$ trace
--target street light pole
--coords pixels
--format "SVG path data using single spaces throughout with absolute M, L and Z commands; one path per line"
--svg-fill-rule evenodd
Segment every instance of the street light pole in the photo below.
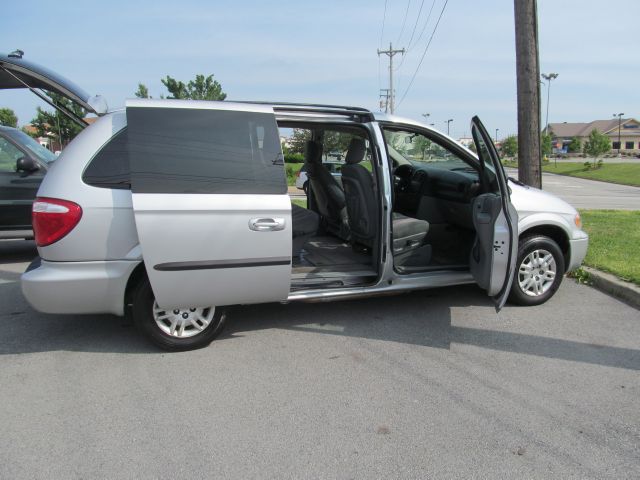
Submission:
M 426 122 L 428 122 L 430 115 L 430 113 L 423 113 L 422 116 L 424 117 Z
M 499 142 L 498 141 L 498 133 L 499 129 L 497 128 L 496 127 L 495 139 L 495 143 Z
M 613 114 L 614 118 L 615 117 L 617 116 L 619 120 L 618 131 L 618 156 L 620 155 L 621 151 L 621 117 L 625 114 L 623 113 L 619 113 L 617 114 Z
M 549 103 L 550 93 L 551 81 L 557 78 L 560 74 L 556 73 L 545 74 L 544 73 L 540 75 L 548 82 L 547 85 L 547 99 L 546 116 L 545 127 L 547 135 L 549 134 L 548 122 L 549 110 Z
M 447 124 L 447 135 L 451 134 L 450 133 L 450 128 L 449 126 L 451 121 L 452 123 L 453 119 L 450 119 L 444 122 Z

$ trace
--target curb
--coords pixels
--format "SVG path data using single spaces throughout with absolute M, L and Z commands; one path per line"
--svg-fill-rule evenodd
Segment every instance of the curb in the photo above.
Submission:
M 640 287 L 632 283 L 624 281 L 611 274 L 600 271 L 590 267 L 583 266 L 582 269 L 589 274 L 593 286 L 598 289 L 628 303 L 635 308 L 640 309 Z

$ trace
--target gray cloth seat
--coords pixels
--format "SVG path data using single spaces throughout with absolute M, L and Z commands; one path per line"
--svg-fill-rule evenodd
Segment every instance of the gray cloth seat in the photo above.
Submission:
M 318 214 L 305 208 L 292 204 L 292 254 L 294 257 L 299 255 L 306 241 L 316 234 L 319 228 L 320 219 Z
M 305 156 L 305 166 L 313 197 L 313 204 L 325 222 L 325 225 L 328 231 L 345 240 L 349 240 L 349 226 L 347 216 L 347 211 L 344 191 L 330 172 L 322 163 L 322 144 L 316 141 L 311 140 L 307 142 Z
M 344 188 L 349 222 L 352 238 L 357 243 L 372 247 L 379 230 L 379 208 L 375 184 L 371 173 L 360 164 L 364 158 L 366 151 L 365 140 L 355 137 L 351 142 L 346 157 L 346 163 L 342 168 L 342 180 Z M 392 218 L 393 240 L 394 254 L 400 254 L 418 248 L 422 245 L 429 228 L 428 222 L 394 213 Z

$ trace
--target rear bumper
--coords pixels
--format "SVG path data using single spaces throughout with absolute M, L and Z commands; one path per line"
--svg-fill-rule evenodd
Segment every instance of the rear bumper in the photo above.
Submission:
M 22 276 L 21 283 L 24 296 L 32 307 L 41 312 L 60 314 L 85 314 L 108 313 L 122 316 L 124 312 L 124 299 L 127 282 L 133 270 L 140 262 L 136 261 L 69 262 L 50 262 L 36 258 Z
M 574 236 L 574 238 L 570 240 L 570 258 L 569 263 L 566 269 L 567 272 L 572 271 L 580 267 L 586 255 L 588 247 L 588 243 L 589 239 L 587 234 L 581 231 L 579 236 Z

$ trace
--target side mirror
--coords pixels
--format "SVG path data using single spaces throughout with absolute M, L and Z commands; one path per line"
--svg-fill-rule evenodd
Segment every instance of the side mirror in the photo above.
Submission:
M 22 172 L 31 173 L 36 171 L 40 169 L 40 167 L 36 161 L 29 157 L 20 157 L 16 162 L 16 172 Z

